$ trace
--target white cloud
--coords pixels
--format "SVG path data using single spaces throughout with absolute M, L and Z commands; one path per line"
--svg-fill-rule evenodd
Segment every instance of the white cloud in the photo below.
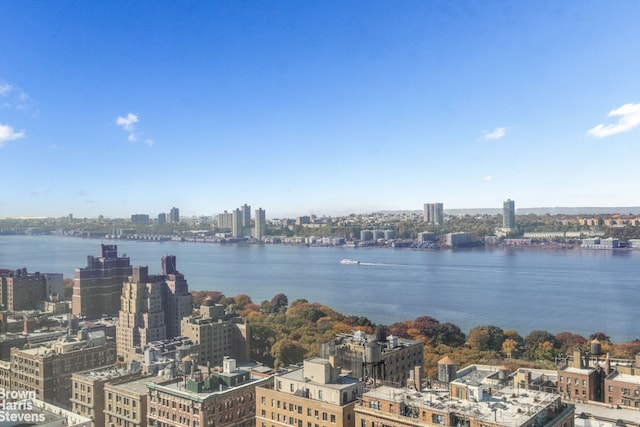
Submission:
M 3 98 L 3 101 L 0 105 L 0 107 L 5 108 L 10 108 L 20 110 L 26 110 L 30 108 L 30 99 L 29 95 L 20 89 L 12 85 L 2 81 L 0 81 L 0 98 Z
M 613 110 L 608 113 L 608 117 L 620 117 L 617 123 L 608 125 L 600 124 L 587 131 L 587 135 L 599 138 L 601 138 L 629 131 L 640 125 L 640 103 L 636 104 L 627 103 L 618 108 Z
M 116 125 L 122 128 L 128 132 L 127 140 L 130 142 L 135 142 L 141 140 L 145 144 L 149 146 L 153 146 L 155 142 L 150 138 L 146 138 L 142 140 L 144 133 L 137 130 L 137 126 L 140 121 L 137 115 L 133 113 L 128 113 L 126 117 L 118 116 L 116 120 Z
M 8 125 L 0 124 L 0 147 L 2 147 L 5 142 L 14 140 L 24 138 L 26 132 L 22 131 L 16 132 L 12 127 Z
M 133 132 L 135 128 L 135 124 L 139 122 L 138 116 L 132 113 L 127 113 L 129 114 L 125 117 L 118 116 L 116 120 L 117 125 L 122 127 L 126 130 L 130 132 Z
M 482 179 L 485 181 L 490 181 L 494 178 L 493 177 L 489 175 L 490 176 L 486 176 Z
M 507 129 L 503 127 L 499 127 L 490 132 L 485 131 L 483 135 L 483 139 L 488 140 L 496 140 L 501 138 L 505 136 L 507 131 Z
M 0 96 L 8 96 L 11 91 L 12 91 L 13 87 L 10 85 L 6 83 L 2 82 L 0 82 Z

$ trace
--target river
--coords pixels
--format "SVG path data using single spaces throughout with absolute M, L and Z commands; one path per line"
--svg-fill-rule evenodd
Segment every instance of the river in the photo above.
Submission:
M 533 330 L 541 329 L 554 333 L 569 331 L 586 336 L 601 330 L 616 342 L 629 341 L 640 337 L 637 314 L 640 303 L 640 251 L 617 251 L 570 249 L 500 248 L 428 251 L 407 249 L 320 247 L 277 245 L 251 245 L 162 242 L 115 241 L 51 236 L 0 236 L 0 268 L 12 269 L 26 267 L 29 272 L 63 273 L 65 277 L 73 277 L 75 268 L 85 267 L 87 255 L 100 256 L 100 243 L 117 244 L 119 253 L 130 257 L 132 265 L 148 265 L 150 273 L 159 273 L 161 255 L 176 255 L 178 270 L 185 275 L 191 290 L 218 290 L 229 296 L 248 294 L 256 304 L 281 292 L 286 294 L 290 302 L 302 298 L 329 306 L 342 314 L 364 316 L 377 323 L 389 324 L 426 315 L 458 325 L 465 333 L 477 325 L 495 325 L 505 329 L 514 329 L 524 336 Z M 359 265 L 344 265 L 339 262 L 343 257 L 360 261 Z

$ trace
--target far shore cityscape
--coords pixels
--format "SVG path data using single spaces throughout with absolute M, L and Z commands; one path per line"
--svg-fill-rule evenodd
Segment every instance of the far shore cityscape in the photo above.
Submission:
M 602 332 L 587 338 L 565 332 L 555 336 L 539 330 L 525 336 L 493 326 L 478 326 L 465 335 L 455 326 L 426 316 L 385 326 L 300 299 L 290 303 L 284 293 L 256 305 L 246 294 L 230 298 L 218 292 L 190 290 L 185 276 L 177 270 L 175 255 L 162 256 L 160 274 L 152 274 L 146 266 L 132 266 L 128 257 L 118 253 L 118 240 L 177 241 L 187 244 L 285 244 L 314 246 L 379 247 L 434 251 L 488 245 L 575 250 L 631 251 L 640 248 L 640 213 L 591 208 L 578 212 L 516 213 L 515 201 L 508 199 L 495 211 L 445 212 L 443 203 L 425 203 L 422 212 L 383 212 L 333 217 L 311 215 L 267 220 L 266 211 L 245 205 L 212 217 L 182 218 L 178 207 L 152 218 L 147 214 L 132 214 L 130 219 L 32 218 L 0 218 L 0 235 L 42 234 L 101 239 L 99 256 L 87 255 L 87 267 L 77 268 L 72 279 L 55 272 L 42 273 L 0 266 L 1 291 L 0 332 L 0 426 L 37 425 L 67 426 L 304 427 L 576 427 L 640 426 L 640 341 L 613 344 Z M 358 259 L 344 258 L 342 264 L 359 264 Z

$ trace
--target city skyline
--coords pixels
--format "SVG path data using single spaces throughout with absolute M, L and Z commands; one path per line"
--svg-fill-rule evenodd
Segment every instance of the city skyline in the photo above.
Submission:
M 417 210 L 428 200 L 442 200 L 448 209 L 499 208 L 506 198 L 516 199 L 519 207 L 639 206 L 633 181 L 618 173 L 628 166 L 620 160 L 640 156 L 640 85 L 636 77 L 640 59 L 634 53 L 640 42 L 640 30 L 634 21 L 640 9 L 636 2 L 496 3 L 409 2 L 405 3 L 217 3 L 163 4 L 116 2 L 79 5 L 66 0 L 52 4 L 0 3 L 3 24 L 0 28 L 0 156 L 6 181 L 0 201 L 0 218 L 37 216 L 126 217 L 143 211 L 154 217 L 177 205 L 181 216 L 215 215 L 246 200 L 266 208 L 271 218 L 310 214 L 335 215 L 390 210 Z

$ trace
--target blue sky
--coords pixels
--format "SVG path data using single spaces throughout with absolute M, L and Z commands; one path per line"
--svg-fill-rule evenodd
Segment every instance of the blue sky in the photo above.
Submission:
M 30 216 L 127 217 L 136 212 L 154 215 L 179 206 L 182 215 L 211 215 L 246 204 L 266 209 L 267 217 L 364 212 L 387 209 L 420 209 L 425 202 L 443 202 L 446 208 L 499 208 L 506 197 L 516 200 L 516 207 L 567 206 L 640 206 L 634 171 L 640 154 L 640 1 L 468 1 L 235 1 L 198 2 L 92 1 L 0 1 L 0 153 L 2 180 L 0 216 Z

